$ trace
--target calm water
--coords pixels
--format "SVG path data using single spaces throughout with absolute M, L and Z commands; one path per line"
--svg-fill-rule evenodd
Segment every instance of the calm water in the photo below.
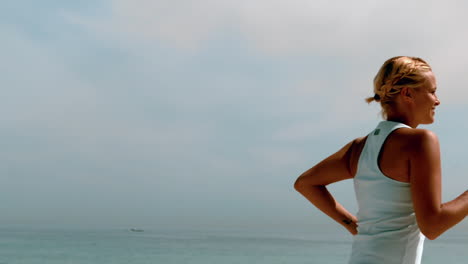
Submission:
M 269 233 L 259 234 L 254 234 L 246 232 L 220 231 L 199 232 L 201 231 L 158 231 L 132 232 L 128 230 L 89 231 L 55 230 L 0 230 L 0 264 L 32 264 L 38 263 L 63 264 L 132 263 L 136 264 L 151 263 L 203 264 L 216 263 L 225 264 L 244 263 L 269 264 L 286 263 L 290 264 L 297 263 L 345 263 L 349 254 L 351 240 L 339 234 L 304 235 L 300 236 L 291 234 L 281 235 Z M 442 237 L 435 241 L 426 240 L 423 264 L 430 264 L 441 263 L 448 264 L 468 264 L 468 233 L 452 233 Z

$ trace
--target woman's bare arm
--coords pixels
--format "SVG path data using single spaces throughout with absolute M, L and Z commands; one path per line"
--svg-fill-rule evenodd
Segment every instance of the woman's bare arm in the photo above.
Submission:
M 411 137 L 411 145 L 410 149 L 411 153 L 409 162 L 410 166 L 410 178 L 412 197 L 416 216 L 419 227 L 422 233 L 429 239 L 434 239 L 464 219 L 468 213 L 468 193 L 467 191 L 452 201 L 445 203 L 441 203 L 441 168 L 439 143 L 436 135 L 430 131 L 417 129 Z
M 361 144 L 362 138 L 353 141 L 349 143 L 341 149 L 302 174 L 295 182 L 294 188 L 319 209 L 347 229 L 353 235 L 357 234 L 357 221 L 356 217 L 345 209 L 342 205 L 337 202 L 325 186 L 331 183 L 347 179 L 353 178 L 356 170 L 355 166 L 356 160 L 356 154 L 355 153 L 357 149 L 362 149 Z

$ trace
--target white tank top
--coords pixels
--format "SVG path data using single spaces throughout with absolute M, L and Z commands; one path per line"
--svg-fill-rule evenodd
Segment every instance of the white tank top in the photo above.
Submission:
M 409 126 L 404 124 L 390 121 L 382 121 L 368 136 L 358 162 L 357 172 L 354 178 L 354 185 L 359 209 L 357 214 L 358 224 L 358 234 L 354 236 L 350 264 L 417 264 L 421 263 L 424 239 L 417 224 L 414 212 L 409 183 L 400 182 L 387 177 L 381 171 L 378 165 L 378 159 L 381 148 L 389 134 L 396 129 Z

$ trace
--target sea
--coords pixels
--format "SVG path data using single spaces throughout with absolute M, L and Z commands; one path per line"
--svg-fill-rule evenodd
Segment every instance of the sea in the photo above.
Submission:
M 282 231 L 256 232 L 241 230 L 147 230 L 113 229 L 62 229 L 40 228 L 10 228 L 0 230 L 0 264 L 150 264 L 154 263 L 163 264 L 244 264 L 248 263 L 263 264 L 289 264 L 310 263 L 339 264 L 346 263 L 350 252 L 351 244 L 350 236 L 340 232 L 316 232 L 302 233 Z M 432 241 L 426 240 L 422 264 L 468 264 L 468 232 L 452 232 Z

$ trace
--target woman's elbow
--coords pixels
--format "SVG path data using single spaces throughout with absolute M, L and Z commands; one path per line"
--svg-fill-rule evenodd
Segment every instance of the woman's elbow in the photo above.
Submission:
M 293 186 L 296 191 L 299 191 L 302 187 L 302 185 L 299 177 L 294 183 Z
M 301 192 L 305 189 L 307 188 L 307 186 L 303 178 L 300 177 L 295 181 L 293 186 L 296 191 Z
M 426 231 L 421 230 L 421 232 L 426 238 L 430 240 L 434 240 L 440 236 L 440 234 L 433 231 L 424 230 Z
M 422 224 L 423 223 L 418 223 L 421 232 L 427 239 L 432 240 L 434 240 L 440 236 L 442 232 L 439 231 L 437 227 L 437 225 L 428 223 Z

